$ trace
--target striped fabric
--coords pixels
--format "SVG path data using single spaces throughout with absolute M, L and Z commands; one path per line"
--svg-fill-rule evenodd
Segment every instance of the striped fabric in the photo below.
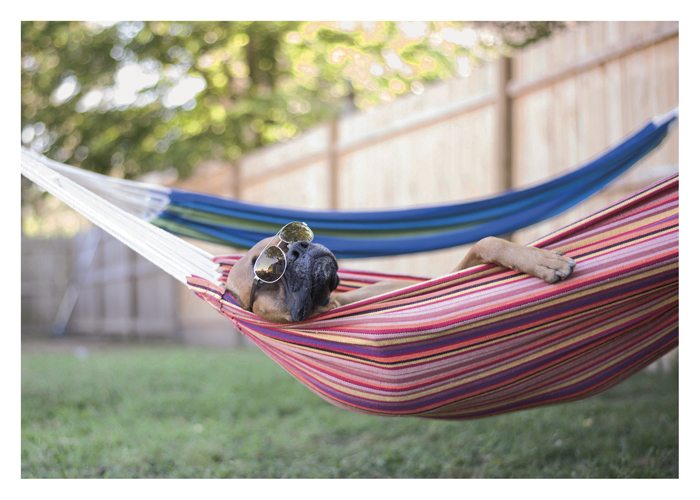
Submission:
M 151 222 L 171 233 L 241 248 L 250 248 L 260 240 L 273 234 L 282 226 L 292 220 L 304 221 L 313 228 L 316 242 L 326 245 L 338 258 L 363 258 L 424 252 L 466 244 L 494 234 L 506 234 L 547 219 L 565 211 L 602 189 L 625 172 L 661 144 L 678 115 L 676 109 L 652 120 L 633 134 L 584 164 L 541 183 L 476 200 L 430 206 L 385 210 L 343 211 L 305 210 L 260 205 L 198 193 L 175 189 L 168 191 L 169 202 Z
M 234 322 L 238 329 L 291 374 L 327 401 L 353 411 L 382 415 L 404 415 L 448 419 L 475 418 L 583 398 L 609 388 L 678 345 L 678 179 L 677 175 L 617 204 L 534 242 L 536 246 L 562 250 L 578 261 L 574 274 L 569 279 L 553 286 L 535 278 L 486 264 L 429 281 L 406 277 L 407 288 L 338 308 L 316 318 L 291 325 L 272 324 L 238 307 L 222 286 L 194 276 L 188 279 L 190 289 Z M 340 277 L 345 290 L 388 278 L 384 275 L 343 270 Z M 217 257 L 224 278 L 237 257 Z

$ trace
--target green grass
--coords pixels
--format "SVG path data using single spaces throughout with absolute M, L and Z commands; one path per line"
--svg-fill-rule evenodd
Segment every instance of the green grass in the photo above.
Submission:
M 22 476 L 31 477 L 413 477 L 678 477 L 678 373 L 636 375 L 612 390 L 587 400 L 472 421 L 447 422 L 410 418 L 389 418 L 360 415 L 338 409 L 318 398 L 257 351 L 220 351 L 171 347 L 152 347 L 94 351 L 84 360 L 70 353 L 24 352 L 22 360 Z

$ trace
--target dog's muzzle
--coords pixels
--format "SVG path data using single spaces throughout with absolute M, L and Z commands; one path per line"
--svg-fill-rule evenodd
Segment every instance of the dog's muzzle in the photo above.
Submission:
M 301 321 L 309 317 L 316 308 L 327 304 L 331 293 L 339 285 L 338 270 L 338 265 L 335 257 L 329 249 L 320 244 L 305 242 L 293 242 L 289 247 L 286 254 L 287 262 L 287 269 L 283 278 L 283 284 L 285 288 L 287 305 L 292 321 Z

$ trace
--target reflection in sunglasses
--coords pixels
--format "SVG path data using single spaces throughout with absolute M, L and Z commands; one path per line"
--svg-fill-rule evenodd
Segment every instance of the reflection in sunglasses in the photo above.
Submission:
M 308 242 L 312 241 L 314 236 L 309 226 L 302 222 L 295 221 L 287 224 L 281 228 L 276 235 L 280 241 L 275 245 L 266 247 L 257 259 L 254 266 L 254 273 L 257 279 L 269 283 L 273 283 L 279 280 L 285 272 L 287 263 L 285 253 L 280 247 L 282 246 L 287 247 L 287 243 L 302 241 Z
M 273 282 L 282 277 L 286 267 L 286 259 L 282 250 L 276 246 L 266 248 L 257 259 L 255 265 L 255 273 L 258 278 L 267 282 Z

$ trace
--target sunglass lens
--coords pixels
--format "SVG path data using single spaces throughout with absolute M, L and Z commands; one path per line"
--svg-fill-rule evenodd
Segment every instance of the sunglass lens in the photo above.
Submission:
M 291 222 L 283 227 L 280 231 L 279 236 L 281 240 L 287 243 L 298 242 L 308 242 L 312 241 L 314 236 L 312 231 L 309 226 L 302 222 Z
M 254 271 L 257 277 L 263 281 L 271 283 L 280 279 L 284 273 L 286 266 L 286 260 L 283 251 L 277 247 L 268 247 L 259 255 L 255 262 Z

